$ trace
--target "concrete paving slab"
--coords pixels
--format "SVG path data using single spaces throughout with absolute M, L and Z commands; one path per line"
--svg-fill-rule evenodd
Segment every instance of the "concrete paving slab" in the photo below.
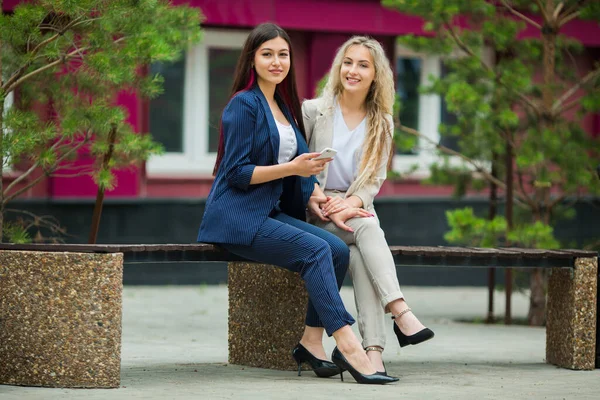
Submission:
M 248 368 L 227 364 L 227 288 L 223 286 L 162 286 L 158 287 L 126 287 L 124 291 L 124 308 L 121 389 L 60 389 L 0 386 L 0 399 L 187 399 L 368 399 L 372 398 L 385 399 L 600 399 L 600 371 L 570 371 L 545 364 L 545 328 L 457 323 L 455 319 L 484 317 L 487 309 L 487 293 L 485 288 L 446 288 L 402 287 L 408 302 L 424 323 L 436 332 L 436 337 L 431 341 L 418 346 L 399 347 L 395 340 L 390 319 L 387 348 L 384 355 L 389 373 L 400 377 L 400 383 L 384 386 L 357 385 L 348 375 L 343 383 L 337 378 L 322 379 L 307 371 L 300 378 L 293 372 Z M 527 315 L 528 300 L 523 294 L 513 294 L 513 316 L 522 317 Z M 341 294 L 350 311 L 355 315 L 355 310 L 351 288 L 344 287 Z M 502 315 L 504 294 L 497 291 L 497 315 Z M 326 350 L 331 351 L 334 346 L 333 339 L 326 338 Z

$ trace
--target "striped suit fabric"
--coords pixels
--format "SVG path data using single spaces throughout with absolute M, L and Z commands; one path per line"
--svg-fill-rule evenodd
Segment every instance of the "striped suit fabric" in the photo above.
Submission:
M 305 282 L 309 297 L 306 321 L 308 326 L 323 327 L 329 335 L 341 327 L 354 323 L 354 319 L 345 309 L 338 292 L 348 268 L 349 254 L 347 246 L 334 235 L 304 222 L 306 205 L 317 181 L 314 176 L 307 178 L 293 176 L 255 185 L 249 184 L 255 167 L 278 164 L 279 134 L 267 101 L 259 87 L 255 85 L 249 90 L 240 92 L 231 99 L 223 112 L 222 121 L 225 151 L 207 201 L 197 240 L 201 242 L 220 244 L 230 252 L 257 262 L 272 264 L 300 273 Z M 298 155 L 308 152 L 308 147 L 291 114 L 277 94 L 276 99 L 283 113 L 295 129 L 298 146 Z

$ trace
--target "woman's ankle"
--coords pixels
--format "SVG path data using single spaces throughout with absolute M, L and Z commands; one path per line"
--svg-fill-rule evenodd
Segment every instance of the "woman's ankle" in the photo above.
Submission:
M 373 349 L 373 346 L 368 346 L 365 350 L 370 362 L 377 371 L 383 372 L 385 371 L 385 367 L 383 363 L 383 359 L 382 354 L 383 349 L 382 348 L 377 346 L 382 351 L 376 350 L 370 350 L 368 349 Z
M 313 345 L 322 344 L 324 330 L 323 328 L 306 326 L 305 327 L 301 340 L 300 338 L 300 343 L 304 345 L 308 344 L 309 345 Z
M 346 326 L 333 333 L 336 344 L 338 348 L 342 353 L 349 354 L 357 352 L 362 352 L 363 349 L 358 339 L 350 327 L 351 326 Z
M 400 298 L 389 303 L 386 307 L 392 315 L 396 315 L 409 308 L 409 307 L 404 298 Z

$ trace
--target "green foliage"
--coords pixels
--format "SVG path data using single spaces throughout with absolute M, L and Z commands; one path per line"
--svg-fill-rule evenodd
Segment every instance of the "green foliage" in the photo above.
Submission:
M 582 129 L 583 120 L 589 112 L 600 112 L 600 63 L 596 61 L 588 79 L 574 66 L 573 57 L 585 50 L 580 43 L 561 34 L 560 29 L 557 35 L 521 37 L 524 29 L 537 29 L 514 13 L 541 14 L 535 2 L 520 0 L 493 2 L 485 0 L 383 0 L 384 5 L 404 13 L 421 17 L 424 21 L 424 30 L 432 33 L 424 37 L 406 36 L 398 39 L 401 43 L 417 52 L 441 56 L 447 73 L 441 78 L 429 77 L 429 84 L 421 89 L 423 93 L 440 95 L 445 101 L 448 109 L 458 120 L 453 126 L 441 125 L 439 131 L 441 136 L 453 136 L 458 139 L 459 153 L 479 166 L 477 180 L 473 176 L 473 167 L 459 168 L 443 159 L 432 166 L 430 183 L 454 184 L 456 196 L 465 195 L 470 188 L 482 188 L 481 169 L 489 170 L 494 159 L 500 184 L 514 178 L 516 195 L 532 219 L 515 221 L 515 225 L 529 226 L 533 231 L 522 230 L 514 233 L 514 239 L 521 243 L 554 245 L 550 234 L 534 224 L 535 220 L 554 223 L 554 208 L 561 204 L 555 198 L 577 197 L 582 193 L 600 195 L 600 181 L 595 175 L 594 169 L 600 158 L 600 141 Z M 564 1 L 552 14 L 564 19 L 578 12 L 580 17 L 600 21 L 600 2 Z M 513 146 L 515 165 L 514 177 L 507 177 L 504 170 L 504 161 L 508 140 Z M 555 53 L 548 53 L 554 60 L 553 68 L 544 61 L 544 52 L 556 48 Z M 545 68 L 553 78 L 545 85 L 541 72 Z M 482 239 L 490 237 L 483 234 L 486 229 L 478 228 Z M 551 106 L 542 98 L 552 99 Z
M 507 236 L 508 240 L 512 243 L 516 243 L 523 247 L 547 249 L 557 249 L 560 247 L 560 243 L 554 238 L 552 227 L 541 222 L 542 221 L 537 221 L 532 224 L 520 226 L 516 229 L 512 230 Z
M 3 225 L 3 241 L 13 243 L 30 243 L 34 242 L 41 243 L 58 243 L 63 241 L 67 233 L 64 227 L 60 226 L 59 221 L 52 216 L 46 215 L 37 215 L 27 211 L 14 209 L 5 209 L 5 216 L 6 220 Z
M 6 222 L 3 227 L 3 236 L 5 241 L 10 243 L 21 244 L 31 243 L 32 240 L 29 234 L 22 224 L 15 222 Z
M 117 94 L 135 94 L 152 98 L 161 93 L 163 80 L 160 76 L 146 74 L 144 67 L 154 62 L 168 62 L 177 60 L 188 47 L 200 39 L 200 24 L 202 17 L 198 10 L 187 6 L 174 6 L 167 0 L 39 0 L 18 4 L 13 13 L 0 16 L 0 55 L 2 59 L 2 86 L 0 92 L 0 106 L 7 94 L 18 90 L 18 102 L 11 108 L 0 113 L 5 134 L 0 146 L 3 167 L 18 163 L 40 167 L 48 175 L 69 171 L 79 154 L 86 151 L 98 160 L 89 172 L 100 187 L 113 188 L 115 183 L 111 170 L 131 165 L 162 151 L 162 146 L 152 141 L 151 135 L 134 132 L 126 109 L 116 105 Z M 109 134 L 113 126 L 117 128 L 114 149 L 108 168 L 102 167 L 102 160 L 109 147 Z M 2 205 L 13 197 L 14 188 L 6 188 L 1 200 Z
M 442 161 L 434 163 L 430 166 L 430 177 L 424 181 L 424 183 L 436 185 L 453 185 L 454 189 L 453 194 L 454 198 L 460 198 L 464 196 L 469 188 L 477 190 L 481 190 L 486 187 L 486 183 L 478 179 L 476 179 L 471 170 L 465 167 L 457 167 L 451 165 L 449 157 L 441 156 Z
M 446 217 L 451 229 L 444 237 L 447 242 L 454 244 L 482 247 L 496 247 L 504 241 L 506 235 L 507 223 L 504 217 L 498 216 L 491 220 L 476 217 L 471 207 L 446 212 Z
M 581 19 L 587 19 L 596 21 L 600 20 L 600 2 L 594 1 L 589 1 L 587 5 L 582 9 L 581 14 Z M 575 3 L 575 0 L 565 2 L 568 3 Z
M 452 244 L 483 247 L 495 247 L 506 246 L 509 242 L 511 246 L 547 249 L 555 249 L 560 247 L 560 243 L 555 239 L 552 227 L 539 221 L 529 224 L 519 224 L 509 231 L 506 219 L 502 216 L 497 216 L 491 220 L 475 216 L 472 208 L 468 207 L 445 212 L 451 230 L 444 235 L 445 240 Z
M 326 73 L 317 83 L 317 85 L 315 90 L 316 92 L 316 97 L 320 97 L 322 94 L 328 79 L 329 73 Z

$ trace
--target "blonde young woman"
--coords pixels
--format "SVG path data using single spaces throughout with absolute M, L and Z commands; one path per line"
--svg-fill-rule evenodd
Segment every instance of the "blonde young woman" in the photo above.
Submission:
M 367 37 L 353 37 L 341 46 L 336 55 L 322 97 L 304 102 L 302 108 L 309 149 L 318 153 L 328 146 L 339 151 L 334 159 L 317 177 L 327 196 L 327 202 L 321 204 L 321 215 L 312 215 L 312 222 L 343 239 L 350 248 L 350 265 L 358 314 L 359 329 L 363 339 L 362 343 L 374 367 L 382 374 L 386 374 L 382 354 L 386 342 L 384 321 L 385 313 L 389 312 L 394 322 L 394 330 L 401 346 L 420 343 L 432 338 L 435 334 L 429 329 L 424 327 L 408 306 L 401 291 L 396 274 L 395 264 L 374 209 L 373 200 L 386 177 L 388 161 L 392 144 L 393 128 L 392 110 L 394 99 L 394 87 L 393 74 L 383 49 L 377 41 Z M 315 336 L 308 345 L 315 353 L 321 344 L 321 337 Z M 364 209 L 370 213 L 370 217 L 354 217 L 356 209 Z

